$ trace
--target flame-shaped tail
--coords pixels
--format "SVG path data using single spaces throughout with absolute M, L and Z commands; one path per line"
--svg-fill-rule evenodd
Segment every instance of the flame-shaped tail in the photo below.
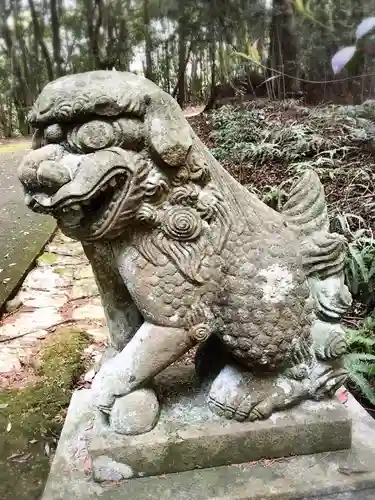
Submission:
M 299 235 L 301 244 L 301 250 L 305 271 L 308 276 L 314 275 L 323 278 L 339 273 L 343 270 L 346 254 L 346 239 L 339 234 L 329 233 L 329 221 L 327 207 L 323 187 L 317 174 L 312 170 L 308 170 L 294 185 L 284 206 L 282 212 L 289 227 Z

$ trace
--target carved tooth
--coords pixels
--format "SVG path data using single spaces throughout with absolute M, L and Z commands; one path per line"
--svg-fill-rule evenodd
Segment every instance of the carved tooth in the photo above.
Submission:
M 79 204 L 75 204 L 70 207 L 70 208 L 75 211 L 79 211 L 80 210 L 80 206 Z

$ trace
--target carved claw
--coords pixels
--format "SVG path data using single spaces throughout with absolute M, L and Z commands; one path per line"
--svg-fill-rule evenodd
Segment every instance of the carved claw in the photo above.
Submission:
M 346 381 L 348 377 L 348 373 L 346 369 L 342 367 L 338 368 L 334 368 L 330 369 L 319 377 L 316 382 L 315 399 L 321 399 L 328 396 L 332 397 L 335 393 Z
M 286 379 L 280 378 L 278 387 L 270 395 L 266 397 L 253 407 L 249 413 L 248 418 L 251 421 L 260 420 L 264 420 L 270 417 L 272 413 L 278 410 L 286 409 L 299 399 L 297 387 L 302 385 L 301 382 L 293 381 L 287 381 Z
M 233 419 L 238 421 L 267 419 L 275 409 L 283 408 L 289 405 L 294 395 L 294 383 L 285 377 L 279 377 L 255 378 L 238 366 L 231 365 L 227 365 L 220 373 L 213 383 L 208 398 L 208 403 L 211 410 L 218 415 L 228 419 Z
M 253 391 L 248 394 L 244 394 L 240 397 L 232 394 L 233 399 L 231 402 L 230 397 L 224 402 L 219 401 L 211 396 L 209 397 L 208 404 L 211 410 L 218 415 L 227 419 L 242 422 L 246 420 L 253 421 L 267 419 L 276 409 L 286 407 L 288 404 L 288 397 L 283 391 L 277 390 L 270 396 L 262 396 Z
M 263 420 L 269 417 L 272 413 L 274 409 L 274 405 L 272 401 L 272 398 L 267 398 L 267 399 L 258 404 L 256 407 L 254 407 L 250 413 L 248 418 L 250 421 Z

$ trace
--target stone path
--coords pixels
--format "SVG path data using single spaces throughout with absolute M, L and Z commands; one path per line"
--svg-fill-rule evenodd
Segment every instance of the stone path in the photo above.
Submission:
M 37 345 L 60 325 L 71 325 L 85 330 L 93 338 L 93 343 L 84 353 L 93 360 L 93 364 L 99 361 L 107 338 L 107 331 L 104 314 L 99 295 L 90 264 L 83 252 L 81 244 L 66 237 L 58 231 L 52 241 L 47 246 L 34 267 L 27 276 L 17 296 L 7 304 L 8 310 L 13 311 L 3 317 L 0 323 L 0 385 L 8 380 L 16 378 L 18 373 L 22 372 L 25 362 L 34 351 Z M 85 377 L 86 382 L 90 382 L 94 374 L 92 369 Z
M 205 105 L 200 105 L 202 106 L 190 106 L 186 108 L 183 110 L 184 114 L 185 117 L 188 118 L 196 116 L 200 114 L 204 111 L 205 107 Z
M 28 142 L 9 142 L 5 145 L 0 145 L 0 270 L 0 308 L 25 274 L 43 246 L 49 238 L 56 226 L 55 222 L 52 218 L 36 214 L 27 209 L 24 203 L 21 185 L 17 177 L 17 168 L 28 146 Z

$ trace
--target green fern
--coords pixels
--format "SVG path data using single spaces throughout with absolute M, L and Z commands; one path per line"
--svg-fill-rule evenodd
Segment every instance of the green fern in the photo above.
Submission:
M 353 214 L 342 214 L 336 216 L 332 223 L 331 230 L 345 235 L 348 241 L 348 253 L 345 266 L 345 273 L 346 283 L 353 297 L 371 309 L 375 308 L 375 240 L 373 237 L 371 229 L 367 227 L 363 218 Z M 356 227 L 356 230 L 351 229 Z
M 351 352 L 344 357 L 344 364 L 348 372 L 349 378 L 349 382 L 360 391 L 360 392 L 371 404 L 375 405 L 375 318 L 371 316 L 366 318 L 360 328 L 356 329 L 346 329 L 346 338 Z
M 243 106 L 224 106 L 213 112 L 212 117 L 213 130 L 212 135 L 217 145 L 212 151 L 219 161 L 241 162 L 250 166 L 266 166 L 273 161 L 287 165 L 293 163 L 296 168 L 301 163 L 308 162 L 313 168 L 317 167 L 329 169 L 343 168 L 346 172 L 350 161 L 358 160 L 363 140 L 358 140 L 361 131 L 369 129 L 368 119 L 364 124 L 335 108 L 329 107 L 313 110 L 300 106 L 298 102 L 290 100 L 277 103 L 252 101 Z M 284 113 L 290 110 L 292 119 Z
M 348 372 L 350 382 L 356 386 L 367 400 L 372 404 L 375 405 L 375 387 L 369 382 L 368 378 L 375 376 L 375 355 L 367 353 L 357 352 L 348 353 L 344 358 L 344 364 Z
M 272 208 L 277 211 L 281 211 L 281 208 L 285 202 L 287 198 L 287 194 L 285 190 L 284 191 L 280 185 L 280 187 L 274 186 L 266 186 L 264 192 L 262 199 L 266 204 Z
M 349 329 L 347 331 L 347 341 L 349 345 L 353 348 L 353 346 L 356 346 L 357 348 L 362 347 L 365 349 L 370 349 L 374 347 L 375 347 L 375 337 L 370 337 L 363 334 L 363 330 L 359 330 Z

